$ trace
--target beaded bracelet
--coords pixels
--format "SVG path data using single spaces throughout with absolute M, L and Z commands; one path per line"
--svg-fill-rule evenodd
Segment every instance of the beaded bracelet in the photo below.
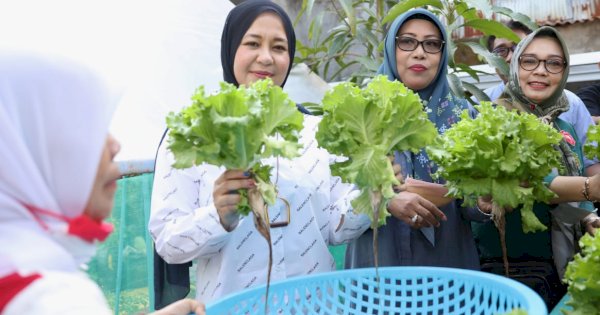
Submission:
M 587 176 L 584 182 L 584 188 L 582 192 L 583 195 L 587 201 L 594 201 L 590 199 L 589 192 L 589 184 L 590 178 L 588 177 Z

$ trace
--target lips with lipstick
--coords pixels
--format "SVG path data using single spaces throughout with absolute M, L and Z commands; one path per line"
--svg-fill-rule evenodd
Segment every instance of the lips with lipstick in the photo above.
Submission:
M 251 71 L 251 73 L 260 78 L 265 78 L 274 76 L 273 75 L 273 73 L 266 71 Z
M 410 65 L 409 69 L 416 72 L 422 72 L 427 70 L 428 68 L 425 66 L 421 64 L 416 64 L 411 66 Z

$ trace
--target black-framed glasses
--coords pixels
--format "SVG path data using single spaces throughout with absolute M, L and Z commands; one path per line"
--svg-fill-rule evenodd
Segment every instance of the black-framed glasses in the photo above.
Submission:
M 516 50 L 516 46 L 514 43 L 513 45 L 509 47 L 503 46 L 498 47 L 493 49 L 492 52 L 494 54 L 497 56 L 504 58 L 507 58 L 509 52 L 514 52 L 515 48 Z
M 549 73 L 558 74 L 562 72 L 566 68 L 567 63 L 564 59 L 560 58 L 551 58 L 543 60 L 537 58 L 533 56 L 519 56 L 519 64 L 522 69 L 528 71 L 532 71 L 538 68 L 540 62 L 543 62 L 545 68 Z
M 405 36 L 396 36 L 396 45 L 400 50 L 407 51 L 412 51 L 416 50 L 419 45 L 420 44 L 425 52 L 432 54 L 437 53 L 441 51 L 445 43 L 445 41 L 438 39 L 427 39 L 420 41 L 414 38 Z

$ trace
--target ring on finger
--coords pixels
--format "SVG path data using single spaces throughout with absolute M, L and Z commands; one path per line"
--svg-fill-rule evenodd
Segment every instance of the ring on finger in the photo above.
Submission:
M 418 214 L 416 214 L 411 218 L 411 222 L 414 224 L 415 224 L 419 221 L 420 217 Z

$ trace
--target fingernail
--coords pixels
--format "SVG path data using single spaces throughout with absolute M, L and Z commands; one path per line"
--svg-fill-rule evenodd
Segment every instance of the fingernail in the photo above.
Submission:
M 256 182 L 255 184 L 254 180 L 248 180 L 248 187 L 252 188 L 256 187 Z
M 245 171 L 243 174 L 244 176 L 248 177 L 252 174 L 248 171 Z

